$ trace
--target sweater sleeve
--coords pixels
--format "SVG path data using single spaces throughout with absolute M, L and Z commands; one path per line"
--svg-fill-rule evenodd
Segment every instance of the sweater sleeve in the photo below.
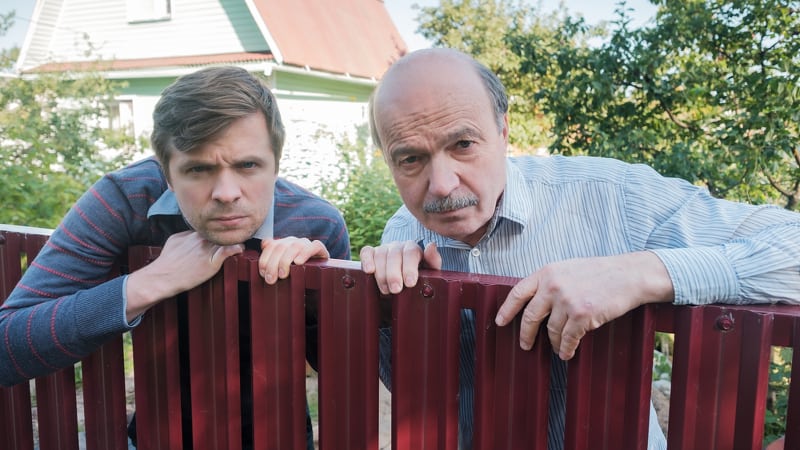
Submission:
M 320 240 L 326 247 L 332 259 L 350 259 L 350 244 L 348 231 L 341 212 L 327 201 L 295 184 L 284 179 L 279 179 L 276 185 L 275 198 L 275 219 L 274 234 L 275 238 L 279 238 L 291 236 L 307 238 L 311 240 Z
M 152 174 L 152 167 L 125 170 L 103 177 L 76 202 L 51 236 L 39 254 L 29 265 L 20 281 L 0 308 L 0 385 L 11 385 L 69 366 L 97 349 L 109 338 L 132 328 L 125 318 L 124 276 L 110 277 L 113 265 L 129 246 L 147 242 L 143 237 L 149 230 L 146 214 L 148 206 L 155 200 L 146 191 L 124 190 L 123 185 L 140 181 L 154 185 L 151 189 L 155 192 L 164 188 L 143 173 Z

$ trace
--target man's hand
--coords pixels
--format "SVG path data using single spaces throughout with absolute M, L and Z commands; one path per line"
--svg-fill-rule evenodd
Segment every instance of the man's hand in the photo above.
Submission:
M 674 294 L 671 280 L 660 258 L 650 252 L 637 252 L 617 256 L 574 259 L 549 264 L 520 281 L 510 292 L 497 314 L 496 325 L 505 326 L 523 309 L 520 336 L 520 347 L 527 350 L 533 346 L 540 325 L 546 320 L 549 339 L 562 360 L 567 360 L 573 357 L 580 341 L 585 334 L 645 303 L 672 301 Z
M 311 241 L 306 238 L 287 237 L 275 240 L 269 239 L 261 241 L 262 251 L 259 260 L 259 272 L 268 284 L 274 284 L 279 280 L 289 277 L 291 264 L 302 264 L 312 258 L 328 259 L 330 256 L 328 251 L 322 242 L 318 240 Z
M 158 258 L 142 268 L 129 275 L 126 286 L 127 307 L 126 316 L 129 322 L 160 301 L 197 286 L 208 280 L 218 272 L 227 258 L 242 252 L 244 247 L 240 244 L 222 246 L 209 242 L 194 231 L 187 231 L 171 235 L 164 245 Z
M 415 241 L 406 241 L 404 242 L 393 242 L 375 247 L 366 246 L 360 252 L 360 257 L 362 269 L 365 273 L 373 274 L 381 293 L 385 295 L 398 293 L 405 287 L 414 287 L 418 280 L 418 274 L 420 266 L 436 270 L 441 269 L 442 262 L 441 257 L 434 243 L 429 243 L 423 251 Z

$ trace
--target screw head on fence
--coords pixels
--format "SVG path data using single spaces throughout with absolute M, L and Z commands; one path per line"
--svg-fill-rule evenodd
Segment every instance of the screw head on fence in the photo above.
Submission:
M 730 331 L 734 328 L 735 321 L 731 313 L 727 311 L 727 313 L 721 315 L 716 319 L 715 326 L 718 330 L 725 332 Z
M 348 275 L 346 275 L 342 277 L 342 284 L 345 289 L 350 289 L 354 287 L 356 283 L 355 284 L 355 280 L 352 276 Z
M 426 298 L 430 298 L 434 296 L 435 292 L 434 288 L 429 284 L 425 283 L 421 289 L 421 295 Z

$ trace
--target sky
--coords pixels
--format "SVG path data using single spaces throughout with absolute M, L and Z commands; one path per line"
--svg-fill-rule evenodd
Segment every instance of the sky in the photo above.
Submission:
M 429 47 L 429 43 L 423 38 L 415 33 L 417 26 L 416 18 L 419 12 L 411 7 L 416 4 L 422 7 L 439 5 L 439 0 L 383 0 L 409 50 L 414 50 Z M 612 19 L 619 0 L 530 0 L 532 5 L 539 5 L 540 10 L 547 12 L 556 9 L 561 1 L 573 15 L 581 15 L 590 23 L 594 24 L 599 21 Z M 10 48 L 15 45 L 22 46 L 27 28 L 30 22 L 34 4 L 34 0 L 1 0 L 0 5 L 0 14 L 6 14 L 12 10 L 16 11 L 15 24 L 4 36 L 0 36 L 0 49 Z M 631 14 L 634 26 L 641 25 L 654 15 L 656 8 L 647 0 L 626 0 L 627 6 L 633 10 Z

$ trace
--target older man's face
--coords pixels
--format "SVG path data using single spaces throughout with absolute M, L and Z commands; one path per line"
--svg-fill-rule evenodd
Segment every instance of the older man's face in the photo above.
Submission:
M 463 60 L 443 58 L 420 58 L 386 75 L 374 104 L 375 122 L 387 162 L 404 203 L 410 211 L 425 227 L 442 235 L 475 245 L 486 231 L 506 183 L 505 160 L 508 127 L 505 119 L 501 130 L 487 91 L 473 67 Z

